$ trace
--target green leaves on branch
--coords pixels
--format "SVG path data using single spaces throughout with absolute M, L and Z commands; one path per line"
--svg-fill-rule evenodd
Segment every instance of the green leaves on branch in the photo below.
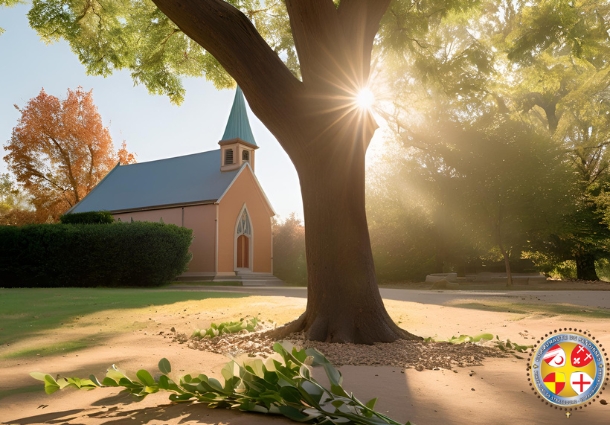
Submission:
M 175 382 L 169 375 L 172 367 L 166 358 L 159 362 L 160 375 L 154 376 L 146 370 L 137 371 L 135 380 L 130 378 L 113 365 L 108 371 L 101 383 L 92 375 L 89 379 L 67 378 L 54 379 L 50 374 L 31 373 L 32 377 L 44 382 L 47 395 L 68 387 L 90 390 L 99 387 L 124 387 L 123 391 L 142 397 L 161 390 L 170 392 L 170 400 L 174 402 L 187 402 L 198 401 L 206 404 L 211 408 L 229 408 L 244 411 L 282 415 L 297 422 L 320 424 L 400 425 L 399 423 L 374 410 L 376 399 L 363 403 L 343 388 L 341 373 L 316 349 L 298 349 L 287 344 L 276 343 L 273 348 L 276 354 L 264 361 L 260 359 L 247 359 L 240 363 L 234 360 L 227 363 L 221 371 L 225 384 L 203 374 L 182 376 Z M 330 389 L 323 387 L 312 377 L 309 366 L 322 366 L 330 382 Z
M 431 337 L 425 338 L 424 342 L 447 342 L 452 344 L 473 343 L 484 341 L 488 341 L 493 339 L 493 335 L 489 333 L 484 333 L 476 336 L 462 335 L 456 336 L 458 337 L 452 336 L 451 338 L 444 340 L 438 340 Z
M 511 353 L 517 351 L 515 352 L 525 353 L 529 349 L 533 347 L 532 345 L 522 345 L 512 342 L 508 338 L 506 341 L 500 340 L 496 334 L 496 340 L 493 341 L 496 347 L 503 351 Z M 514 356 L 518 358 L 523 358 L 516 355 Z
M 225 334 L 236 333 L 246 330 L 249 332 L 254 332 L 258 323 L 258 317 L 244 320 L 243 317 L 240 321 L 230 322 L 224 322 L 217 325 L 213 322 L 209 329 L 196 329 L 191 336 L 194 338 L 211 338 Z
M 502 351 L 510 354 L 519 359 L 524 359 L 514 352 L 525 353 L 528 349 L 532 348 L 532 345 L 522 345 L 512 342 L 508 338 L 506 341 L 502 340 L 501 341 L 497 335 L 494 341 L 492 333 L 484 333 L 476 336 L 463 335 L 455 336 L 445 340 L 438 340 L 432 337 L 425 338 L 424 342 L 447 342 L 451 344 L 474 343 L 487 341 L 491 341 L 494 346 Z
M 186 35 L 150 1 L 122 0 L 76 0 L 68 2 L 61 0 L 33 0 L 31 9 L 28 14 L 30 25 L 45 42 L 52 42 L 62 39 L 66 40 L 87 70 L 87 74 L 108 76 L 116 70 L 128 69 L 135 83 L 145 85 L 150 93 L 167 95 L 173 103 L 179 104 L 184 100 L 185 90 L 181 79 L 185 77 L 204 77 L 220 89 L 234 86 L 234 81 L 214 57 Z M 284 2 L 277 0 L 246 0 L 232 3 L 250 18 L 261 35 L 275 52 L 285 58 L 287 66 L 297 75 L 298 64 Z M 13 0 L 0 0 L 0 4 L 4 2 Z

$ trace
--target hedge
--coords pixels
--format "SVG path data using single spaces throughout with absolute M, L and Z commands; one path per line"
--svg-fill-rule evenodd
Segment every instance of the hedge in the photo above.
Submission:
M 75 213 L 65 214 L 59 217 L 62 224 L 109 224 L 114 222 L 114 219 L 112 215 L 109 211 L 90 211 L 92 212 Z
M 83 287 L 106 286 L 154 286 L 169 282 L 186 269 L 192 255 L 188 251 L 192 238 L 192 230 L 168 224 L 143 222 L 127 223 L 116 223 L 102 226 L 83 224 L 44 224 L 21 226 L 0 226 L 0 287 Z

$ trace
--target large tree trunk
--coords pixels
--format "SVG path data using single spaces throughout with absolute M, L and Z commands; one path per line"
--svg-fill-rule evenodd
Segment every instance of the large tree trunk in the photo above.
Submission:
M 298 320 L 276 332 L 276 337 L 295 331 L 305 331 L 308 338 L 322 341 L 363 343 L 390 342 L 400 338 L 416 338 L 393 323 L 383 306 L 376 280 L 365 213 L 364 187 L 365 153 L 376 126 L 370 112 L 356 109 L 355 102 L 356 93 L 368 84 L 372 47 L 379 23 L 391 0 L 373 0 L 343 1 L 337 6 L 330 0 L 285 0 L 299 61 L 302 81 L 297 80 L 259 35 L 249 19 L 231 5 L 221 0 L 195 0 L 179 2 L 172 0 L 152 0 L 181 30 L 211 53 L 240 85 L 253 111 L 274 135 L 292 160 L 300 178 L 305 218 L 308 279 L 308 302 L 306 311 Z
M 576 257 L 575 260 L 577 268 L 577 278 L 580 280 L 584 280 L 595 281 L 599 280 L 596 272 L 595 265 L 595 260 L 594 256 L 583 254 L 583 255 Z
M 307 162 L 298 166 L 304 208 L 308 273 L 308 297 L 307 310 L 299 320 L 283 330 L 283 334 L 298 330 L 305 331 L 309 339 L 333 342 L 371 343 L 376 342 L 390 342 L 400 338 L 417 338 L 397 326 L 388 315 L 383 304 L 377 284 L 365 212 L 365 151 L 356 125 L 353 130 L 328 142 L 325 149 L 312 151 Z

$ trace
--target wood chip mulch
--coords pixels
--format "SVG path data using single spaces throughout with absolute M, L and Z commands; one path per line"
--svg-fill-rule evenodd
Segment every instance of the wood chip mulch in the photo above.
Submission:
M 392 343 L 377 343 L 372 345 L 328 343 L 305 340 L 302 333 L 291 334 L 286 340 L 297 346 L 307 348 L 314 348 L 322 353 L 335 365 L 359 365 L 392 366 L 422 370 L 454 369 L 456 367 L 480 366 L 485 358 L 507 357 L 507 354 L 494 347 L 470 343 L 454 344 L 439 342 L 428 342 L 399 340 Z M 174 333 L 173 340 L 193 349 L 232 356 L 247 354 L 252 357 L 267 357 L 274 353 L 272 347 L 275 341 L 266 335 L 267 328 L 251 333 L 245 332 L 234 334 L 228 334 L 212 338 L 205 338 L 199 339 L 189 338 L 186 334 Z

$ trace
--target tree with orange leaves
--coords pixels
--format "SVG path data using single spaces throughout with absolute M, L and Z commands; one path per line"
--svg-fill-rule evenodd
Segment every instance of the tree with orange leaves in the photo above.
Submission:
M 62 100 L 48 94 L 42 89 L 39 95 L 31 99 L 24 108 L 15 107 L 21 112 L 21 116 L 5 149 L 9 152 L 4 158 L 17 181 L 29 196 L 36 212 L 36 222 L 57 221 L 58 217 L 82 199 L 119 161 L 124 164 L 135 162 L 134 154 L 127 152 L 125 141 L 119 150 L 115 152 L 108 128 L 103 126 L 100 114 L 93 102 L 92 91 L 86 92 L 80 86 L 75 90 L 68 89 L 67 98 Z

